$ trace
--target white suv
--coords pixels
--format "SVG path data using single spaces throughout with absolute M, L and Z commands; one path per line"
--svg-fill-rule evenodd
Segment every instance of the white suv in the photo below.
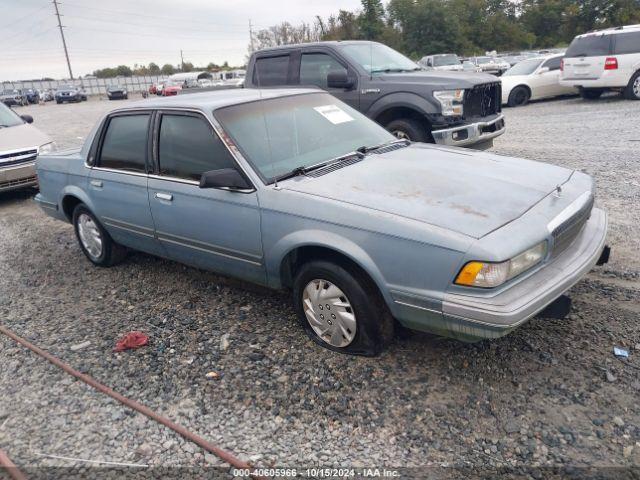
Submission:
M 584 99 L 597 99 L 604 91 L 611 90 L 622 91 L 627 99 L 640 100 L 640 25 L 633 25 L 592 32 L 575 37 L 567 50 L 561 67 L 562 71 L 560 85 L 578 87 Z

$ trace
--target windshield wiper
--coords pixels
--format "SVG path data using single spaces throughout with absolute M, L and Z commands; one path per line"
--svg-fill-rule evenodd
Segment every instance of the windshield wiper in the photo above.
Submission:
M 292 170 L 277 177 L 273 177 L 274 183 L 291 178 L 307 174 L 307 173 L 324 167 L 338 163 L 348 158 L 352 157 L 356 155 L 363 155 L 363 152 L 355 151 L 330 160 L 307 166 L 301 166 L 297 167 Z
M 355 151 L 364 155 L 381 148 L 400 143 L 405 143 L 407 147 L 411 141 L 404 139 L 399 139 L 372 146 L 361 146 Z

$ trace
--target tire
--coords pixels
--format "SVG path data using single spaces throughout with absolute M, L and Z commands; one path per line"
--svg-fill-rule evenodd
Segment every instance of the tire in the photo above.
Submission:
M 126 248 L 114 242 L 108 233 L 102 226 L 94 215 L 84 204 L 80 203 L 76 207 L 73 212 L 72 221 L 78 242 L 82 251 L 89 260 L 94 264 L 98 266 L 105 267 L 113 266 L 123 260 L 126 255 Z M 97 245 L 96 238 L 100 239 L 100 246 Z
M 510 92 L 509 97 L 507 102 L 509 107 L 517 107 L 526 105 L 529 101 L 531 96 L 529 89 L 523 86 L 517 86 Z
M 347 354 L 369 356 L 378 355 L 393 339 L 394 321 L 385 304 L 372 281 L 353 267 L 341 265 L 328 260 L 315 260 L 302 265 L 296 273 L 293 284 L 294 304 L 298 318 L 305 331 L 314 342 L 330 350 Z M 318 290 L 326 291 L 328 296 L 324 298 L 315 296 Z M 321 336 L 321 331 L 326 329 L 326 334 Z M 315 317 L 314 328 L 311 323 Z
M 624 91 L 624 97 L 629 100 L 640 100 L 640 71 L 637 71 L 631 78 L 627 86 Z
M 397 137 L 407 139 L 413 142 L 434 143 L 434 142 L 428 129 L 424 124 L 416 120 L 408 118 L 402 118 L 393 120 L 386 124 L 385 128 Z
M 58 104 L 61 104 L 63 102 L 59 100 L 56 100 L 57 105 Z
M 583 88 L 581 89 L 580 90 L 580 94 L 583 99 L 590 100 L 595 100 L 599 98 L 604 92 L 604 90 L 600 89 L 587 89 Z

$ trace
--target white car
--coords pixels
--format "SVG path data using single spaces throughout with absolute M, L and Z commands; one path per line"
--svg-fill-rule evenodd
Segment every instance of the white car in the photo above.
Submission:
M 423 57 L 418 63 L 426 69 L 429 70 L 456 71 L 462 71 L 463 69 L 462 63 L 456 54 L 437 54 Z
M 516 64 L 504 73 L 500 78 L 502 85 L 502 103 L 512 107 L 525 105 L 529 101 L 579 93 L 575 87 L 560 85 L 560 67 L 563 55 L 548 55 L 548 56 L 526 59 Z
M 640 25 L 634 25 L 603 30 L 577 36 L 572 42 L 566 52 L 562 67 L 561 84 L 567 86 L 573 86 L 579 88 L 584 99 L 597 99 L 603 92 L 611 90 L 623 92 L 626 99 L 640 100 Z
M 510 68 L 512 66 L 510 64 L 498 58 L 489 56 L 481 56 L 477 57 L 471 57 L 469 60 L 479 67 L 482 72 L 496 75 L 500 75 Z

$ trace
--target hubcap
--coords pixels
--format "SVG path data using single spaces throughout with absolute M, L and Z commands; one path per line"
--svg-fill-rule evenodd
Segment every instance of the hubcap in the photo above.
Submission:
M 393 135 L 399 139 L 410 140 L 409 135 L 405 132 L 400 130 L 396 130 L 391 132 Z
M 102 240 L 100 232 L 96 224 L 90 216 L 84 213 L 79 215 L 77 222 L 78 226 L 78 231 L 81 242 L 86 251 L 95 259 L 99 258 L 102 252 Z
M 337 286 L 326 280 L 316 279 L 308 283 L 303 292 L 303 309 L 309 324 L 317 335 L 325 342 L 332 346 L 340 348 L 348 346 L 355 337 L 357 325 L 355 314 L 347 297 Z
M 635 80 L 633 86 L 633 91 L 634 95 L 638 98 L 640 98 L 640 76 L 638 76 Z

